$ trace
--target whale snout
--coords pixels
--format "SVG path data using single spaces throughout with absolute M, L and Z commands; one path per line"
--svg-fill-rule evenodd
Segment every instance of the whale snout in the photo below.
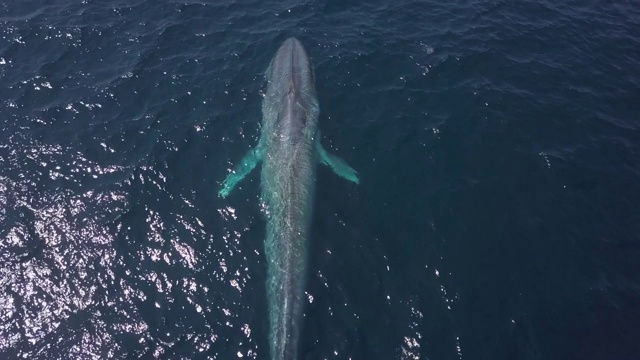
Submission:
M 312 85 L 313 79 L 313 73 L 311 61 L 303 45 L 298 39 L 291 37 L 282 44 L 277 51 L 271 63 L 270 70 L 268 76 L 270 81 L 280 83 L 287 87 L 286 93 L 290 92 L 294 88 L 298 89 Z M 299 83 L 305 81 L 312 84 Z
M 289 38 L 283 42 L 280 48 L 292 47 L 293 46 L 298 47 L 303 49 L 303 47 L 301 43 L 298 39 L 294 37 L 291 37 Z
M 309 61 L 306 51 L 300 41 L 293 37 L 291 37 L 284 41 L 273 58 L 285 60 L 286 58 L 290 58 L 292 62 L 296 62 L 301 65 Z

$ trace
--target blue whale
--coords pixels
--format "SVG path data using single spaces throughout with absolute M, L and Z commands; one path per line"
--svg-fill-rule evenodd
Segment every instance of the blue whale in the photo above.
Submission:
M 316 172 L 316 164 L 320 162 L 329 166 L 338 175 L 355 183 L 359 182 L 357 174 L 344 160 L 326 151 L 320 143 L 318 126 L 319 106 L 314 83 L 314 71 L 308 55 L 301 43 L 296 38 L 289 38 L 280 46 L 267 71 L 267 89 L 262 106 L 262 123 L 258 144 L 250 150 L 226 178 L 219 193 L 221 197 L 227 197 L 239 181 L 261 162 L 261 199 L 266 222 L 265 254 L 267 261 L 267 295 L 269 319 L 269 337 L 271 360 L 292 360 L 297 358 L 298 341 L 302 326 L 302 316 L 305 297 L 310 229 L 314 199 Z

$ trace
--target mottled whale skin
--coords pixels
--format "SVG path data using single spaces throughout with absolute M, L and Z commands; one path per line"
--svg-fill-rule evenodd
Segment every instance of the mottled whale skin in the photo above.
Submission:
M 324 150 L 319 141 L 318 120 L 320 112 L 314 82 L 314 72 L 308 55 L 301 43 L 296 38 L 289 38 L 278 49 L 267 71 L 267 89 L 262 106 L 263 117 L 258 145 L 250 150 L 225 180 L 219 195 L 226 198 L 233 189 L 257 164 L 262 163 L 261 180 L 261 199 L 266 220 L 265 254 L 267 261 L 267 295 L 269 318 L 269 337 L 271 360 L 296 360 L 299 335 L 301 331 L 310 236 L 310 228 L 313 208 L 316 176 L 316 165 L 319 161 L 329 166 L 340 176 L 358 184 L 357 173 L 346 162 Z

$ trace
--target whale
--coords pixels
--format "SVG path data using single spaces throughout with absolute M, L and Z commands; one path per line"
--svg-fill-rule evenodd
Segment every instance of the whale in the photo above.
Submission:
M 303 323 L 303 312 L 306 299 L 305 292 L 309 256 L 310 234 L 316 179 L 316 165 L 320 163 L 329 166 L 337 175 L 354 183 L 359 184 L 358 173 L 341 158 L 329 152 L 321 145 L 318 124 L 320 109 L 315 86 L 315 74 L 310 58 L 300 41 L 295 38 L 289 38 L 280 45 L 267 70 L 266 75 L 267 85 L 262 104 L 262 119 L 258 141 L 233 168 L 226 177 L 218 194 L 225 199 L 241 180 L 247 176 L 257 165 L 261 164 L 260 191 L 260 203 L 266 222 L 266 232 L 264 247 L 267 263 L 266 290 L 269 330 L 268 337 L 271 360 L 297 360 L 299 339 Z

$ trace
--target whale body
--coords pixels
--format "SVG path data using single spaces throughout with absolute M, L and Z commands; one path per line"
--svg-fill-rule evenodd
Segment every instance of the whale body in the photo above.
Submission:
M 266 221 L 265 255 L 267 260 L 267 281 L 266 285 L 269 319 L 269 339 L 271 360 L 297 360 L 298 343 L 302 322 L 310 238 L 310 228 L 313 208 L 316 176 L 316 164 L 320 162 L 330 166 L 338 175 L 355 183 L 359 182 L 356 172 L 342 159 L 327 152 L 319 142 L 318 120 L 320 111 L 314 83 L 314 71 L 307 52 L 297 39 L 289 38 L 278 49 L 267 70 L 267 88 L 262 107 L 262 123 L 258 144 L 247 153 L 225 180 L 219 193 L 220 197 L 227 197 L 239 181 L 261 162 L 261 200 Z

